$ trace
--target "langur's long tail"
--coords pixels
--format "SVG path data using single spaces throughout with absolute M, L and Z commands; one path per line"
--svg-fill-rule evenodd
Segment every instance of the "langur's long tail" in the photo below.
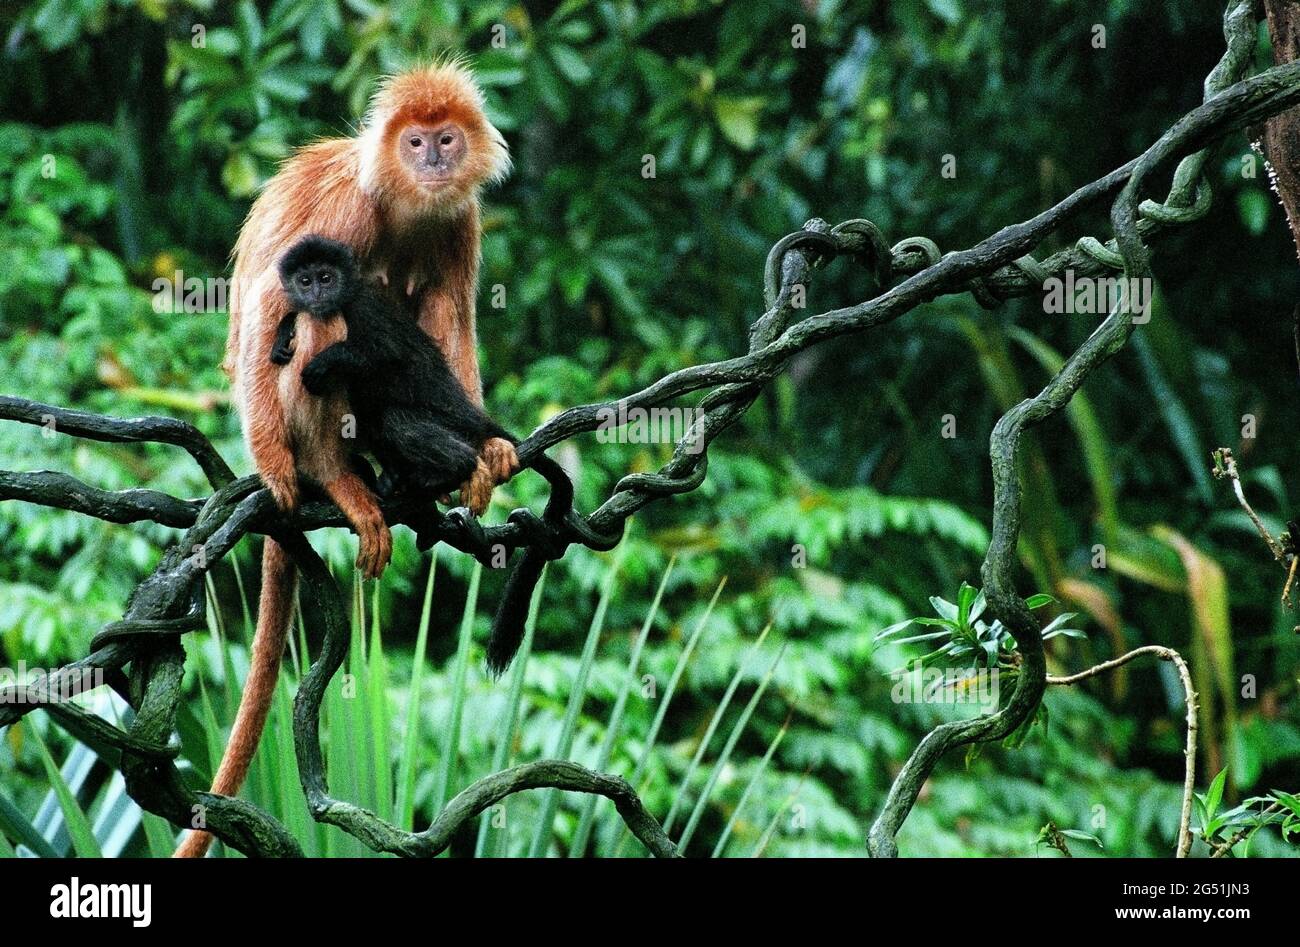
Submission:
M 492 674 L 498 676 L 510 665 L 523 640 L 527 616 L 533 592 L 548 558 L 542 551 L 534 547 L 527 547 L 507 578 L 500 603 L 493 622 L 487 650 L 487 667 Z M 528 464 L 551 484 L 551 495 L 542 518 L 550 525 L 558 526 L 572 509 L 574 498 L 572 482 L 561 466 L 549 456 L 539 452 L 537 457 Z
M 230 796 L 237 794 L 247 776 L 269 713 L 291 622 L 296 595 L 297 575 L 293 561 L 281 545 L 267 536 L 264 546 L 261 590 L 257 625 L 253 641 L 249 672 L 229 742 L 212 784 L 211 793 Z M 202 831 L 191 831 L 172 857 L 203 858 L 212 843 L 213 835 Z
M 546 562 L 545 556 L 530 548 L 525 550 L 507 578 L 500 603 L 493 622 L 487 649 L 486 661 L 489 672 L 494 676 L 500 676 L 509 666 L 522 643 L 531 597 Z

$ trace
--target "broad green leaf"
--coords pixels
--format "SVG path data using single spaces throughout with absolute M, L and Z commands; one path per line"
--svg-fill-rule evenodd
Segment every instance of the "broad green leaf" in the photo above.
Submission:
M 720 130 L 725 138 L 740 149 L 748 151 L 753 148 L 757 140 L 759 119 L 765 100 L 760 97 L 747 97 L 737 98 L 720 96 L 714 99 L 714 113 Z

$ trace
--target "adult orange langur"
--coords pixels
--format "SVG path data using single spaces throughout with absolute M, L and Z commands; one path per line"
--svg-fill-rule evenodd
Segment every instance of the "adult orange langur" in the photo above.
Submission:
M 397 291 L 411 317 L 441 348 L 458 381 L 476 404 L 483 402 L 476 346 L 475 303 L 480 255 L 479 191 L 507 174 L 510 162 L 503 138 L 484 113 L 482 95 L 466 68 L 454 62 L 413 69 L 384 80 L 356 137 L 326 139 L 303 147 L 283 165 L 254 203 L 235 246 L 228 343 L 223 368 L 231 378 L 245 437 L 257 469 L 282 511 L 298 506 L 300 475 L 318 484 L 340 508 L 359 537 L 358 567 L 370 578 L 380 574 L 391 555 L 391 537 L 374 493 L 351 466 L 346 395 L 312 398 L 301 386 L 302 367 L 337 338 L 343 320 L 303 320 L 290 364 L 281 366 L 270 359 L 279 321 L 291 310 L 278 278 L 277 264 L 287 249 L 305 235 L 318 234 L 350 247 L 367 276 L 379 278 Z M 247 774 L 268 714 L 296 598 L 296 571 L 285 549 L 268 537 L 265 542 L 258 616 L 248 676 L 229 743 L 212 784 L 213 794 L 237 794 Z M 510 477 L 519 464 L 512 443 L 495 437 L 483 445 L 476 470 L 461 488 L 461 501 L 477 514 L 487 506 L 494 486 Z M 213 836 L 194 830 L 178 849 L 178 857 L 202 857 Z

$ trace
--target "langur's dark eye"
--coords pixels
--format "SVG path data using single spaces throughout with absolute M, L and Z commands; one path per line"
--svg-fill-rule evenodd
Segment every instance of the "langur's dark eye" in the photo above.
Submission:
M 447 146 L 451 145 L 454 141 L 454 137 L 449 134 L 444 134 L 440 140 L 440 142 L 443 146 Z
M 331 282 L 331 278 L 330 274 L 326 273 L 321 275 L 320 281 L 323 285 L 327 285 Z
M 423 140 L 419 137 L 412 137 L 409 141 L 410 146 L 414 148 L 418 148 L 423 144 Z
M 309 277 L 304 275 L 299 278 L 299 284 L 305 287 L 309 286 L 311 281 Z

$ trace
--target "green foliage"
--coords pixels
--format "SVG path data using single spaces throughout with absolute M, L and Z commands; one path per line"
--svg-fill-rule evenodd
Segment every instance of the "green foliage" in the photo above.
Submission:
M 944 639 L 944 643 L 934 650 L 909 661 L 909 667 L 920 667 L 940 661 L 952 666 L 981 666 L 987 668 L 999 667 L 1009 663 L 1016 649 L 1015 639 L 999 619 L 988 622 L 981 620 L 988 604 L 983 593 L 963 581 L 955 604 L 937 596 L 931 596 L 930 601 L 939 618 L 921 616 L 904 620 L 879 631 L 873 640 L 877 644 L 893 639 L 890 644 L 897 645 Z M 1063 626 L 1078 614 L 1067 612 L 1056 616 L 1041 627 L 1041 636 L 1044 642 L 1059 635 L 1082 638 L 1084 632 Z M 1025 600 L 1028 609 L 1040 608 L 1056 601 L 1049 593 L 1039 593 Z M 914 624 L 941 629 L 903 638 L 893 638 Z
M 1300 835 L 1300 796 L 1275 789 L 1268 794 L 1245 799 L 1241 804 L 1222 811 L 1228 771 L 1225 767 L 1210 783 L 1205 793 L 1195 793 L 1193 797 L 1194 811 L 1193 830 L 1200 839 L 1216 850 L 1226 850 L 1237 856 L 1248 854 L 1253 840 L 1260 831 L 1270 826 L 1276 826 L 1282 842 L 1292 842 L 1292 835 Z
M 870 217 L 893 239 L 921 233 L 954 250 L 1033 213 L 1145 147 L 1201 95 L 1202 67 L 1220 54 L 1219 10 L 1120 1 L 1100 13 L 1065 4 L 838 0 L 829 4 L 570 1 L 548 10 L 508 2 L 323 0 L 25 0 L 0 10 L 6 68 L 0 71 L 0 391 L 122 415 L 169 413 L 197 423 L 241 472 L 249 469 L 219 366 L 227 322 L 220 304 L 181 314 L 156 307 L 159 279 L 219 279 L 250 198 L 296 145 L 355 127 L 379 75 L 444 52 L 469 55 L 516 162 L 511 181 L 486 197 L 480 333 L 489 408 L 520 433 L 567 406 L 617 397 L 677 369 L 744 350 L 768 246 L 808 218 Z M 495 684 L 480 678 L 477 652 L 502 579 L 455 555 L 443 558 L 433 612 L 421 557 L 404 531 L 382 585 L 357 599 L 356 682 L 365 699 L 328 702 L 330 771 L 337 793 L 417 825 L 466 778 L 570 745 L 576 758 L 633 775 L 652 812 L 695 823 L 692 854 L 857 854 L 892 773 L 945 708 L 892 702 L 886 673 L 899 657 L 872 640 L 978 570 L 989 536 L 988 434 L 999 413 L 1036 389 L 1094 327 L 1087 317 L 1048 318 L 1024 301 L 990 315 L 954 296 L 868 335 L 808 351 L 711 450 L 709 479 L 696 494 L 650 506 L 633 521 L 593 651 L 583 649 L 611 557 L 575 549 L 548 572 L 526 670 Z M 1088 639 L 1052 638 L 1047 647 L 1053 671 L 1075 670 L 1151 641 L 1178 648 L 1191 658 L 1203 698 L 1202 759 L 1232 767 L 1217 817 L 1300 777 L 1295 671 L 1300 651 L 1266 554 L 1222 486 L 1206 478 L 1208 448 L 1242 442 L 1243 414 L 1259 422 L 1241 457 L 1245 485 L 1274 533 L 1294 514 L 1287 484 L 1297 467 L 1288 301 L 1300 293 L 1293 249 L 1259 164 L 1236 139 L 1208 164 L 1217 199 L 1208 219 L 1156 247 L 1160 295 L 1134 350 L 1093 378 L 1060 424 L 1028 437 L 1021 589 L 1040 588 L 1092 623 Z M 1182 775 L 1182 689 L 1162 662 L 1044 698 L 1053 726 L 1020 734 L 1021 750 L 947 761 L 936 773 L 899 839 L 908 854 L 1031 854 L 1046 822 L 1098 837 L 1108 855 L 1166 855 L 1173 849 Z M 176 533 L 0 503 L 0 665 L 50 665 L 79 655 Z M 218 637 L 190 641 L 194 701 L 180 727 L 199 782 L 218 753 L 245 662 L 243 590 L 255 590 L 255 550 L 246 543 L 210 586 Z M 9 424 L 0 440 L 0 470 L 59 469 L 102 488 L 152 487 L 187 497 L 206 491 L 198 469 L 174 449 L 94 444 Z M 37 714 L 0 738 L 0 855 L 52 827 L 29 814 L 62 812 L 32 730 L 65 767 L 73 748 Z M 352 841 L 310 823 L 299 800 L 289 738 L 290 679 L 281 690 L 248 797 L 281 813 L 316 852 L 358 852 Z M 663 463 L 672 446 L 579 439 L 552 452 L 577 474 L 580 507 L 594 509 L 621 475 Z M 964 588 L 928 626 L 949 657 L 995 661 L 1012 646 Z M 623 846 L 607 804 L 561 799 L 546 850 L 609 854 Z M 534 794 L 506 807 L 519 831 L 456 841 L 455 854 L 523 851 L 534 843 L 543 799 Z M 817 274 L 810 313 L 860 300 L 873 284 L 843 261 Z M 106 854 L 168 850 L 167 828 L 147 818 Z M 539 478 L 524 474 L 501 490 L 491 515 L 545 499 Z M 93 825 L 118 800 L 63 776 Z M 344 577 L 355 540 L 328 530 L 314 539 Z M 660 688 L 654 705 L 626 686 L 634 668 Z M 785 652 L 744 657 L 767 626 Z M 1277 833 L 1260 833 L 1251 853 L 1285 851 Z M 1084 42 L 1094 21 L 1108 27 L 1107 51 Z M 1082 234 L 1106 232 L 1101 210 L 1079 219 Z M 943 415 L 957 415 L 957 438 L 938 436 Z M 708 728 L 718 740 L 692 765 Z M 957 178 L 936 173 L 951 153 Z

